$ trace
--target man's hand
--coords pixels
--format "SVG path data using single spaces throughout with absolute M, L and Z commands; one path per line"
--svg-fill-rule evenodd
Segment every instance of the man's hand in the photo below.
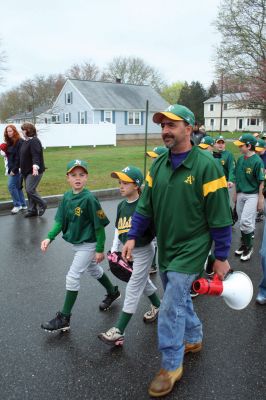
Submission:
M 129 239 L 125 244 L 122 251 L 122 258 L 126 261 L 133 261 L 132 254 L 132 250 L 134 249 L 135 245 L 135 239 Z
M 46 251 L 51 241 L 49 240 L 51 239 L 46 239 L 42 241 L 41 244 L 41 249 L 44 253 Z
M 260 194 L 259 197 L 257 206 L 257 210 L 259 211 L 263 211 L 264 209 L 264 196 Z
M 95 256 L 95 260 L 97 264 L 103 261 L 105 257 L 104 253 L 98 253 L 96 252 Z
M 224 280 L 225 276 L 226 276 L 230 269 L 230 266 L 228 260 L 222 261 L 216 259 L 213 265 L 213 272 L 217 274 L 220 280 Z

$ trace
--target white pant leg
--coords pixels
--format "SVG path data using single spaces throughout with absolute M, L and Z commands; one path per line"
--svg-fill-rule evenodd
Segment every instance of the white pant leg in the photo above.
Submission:
M 123 307 L 123 311 L 127 313 L 133 314 L 135 313 L 141 296 L 143 292 L 148 296 L 152 295 L 157 289 L 149 279 L 149 271 L 154 254 L 154 247 L 152 243 L 151 243 L 143 247 L 135 248 L 133 251 L 133 271 L 130 279 L 127 285 L 125 294 L 125 298 Z
M 241 206 L 243 203 L 239 226 L 240 224 L 240 229 L 243 233 L 248 234 L 254 231 L 255 229 L 255 222 L 257 210 L 258 196 L 258 194 L 243 194 L 242 192 L 242 197 L 243 201 L 241 201 Z
M 103 271 L 102 267 L 94 261 L 95 255 L 96 243 L 81 243 L 83 244 L 73 245 L 74 254 L 74 258 L 71 265 L 66 278 L 66 289 L 70 291 L 78 291 L 80 288 L 80 279 L 81 275 L 87 270 L 93 278 L 98 279 L 103 275 Z

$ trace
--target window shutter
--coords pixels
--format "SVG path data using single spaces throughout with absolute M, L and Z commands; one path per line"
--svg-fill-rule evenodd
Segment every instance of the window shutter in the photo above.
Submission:
M 85 111 L 85 124 L 87 124 L 87 111 Z
M 63 113 L 63 123 L 65 123 L 65 113 Z
M 65 104 L 67 104 L 67 94 L 65 92 Z
M 73 93 L 72 91 L 70 97 L 71 95 L 71 104 L 73 104 Z
M 144 125 L 144 113 L 142 110 L 141 115 L 141 125 Z
M 126 110 L 124 116 L 125 116 L 125 120 L 124 121 L 126 126 L 128 123 L 128 115 L 127 117 L 128 112 Z
M 115 123 L 115 111 L 112 111 L 112 123 Z
M 71 123 L 71 113 L 69 113 L 69 123 Z
M 104 122 L 104 112 L 105 111 L 101 110 L 101 122 Z
M 80 112 L 78 112 L 78 124 L 80 124 Z

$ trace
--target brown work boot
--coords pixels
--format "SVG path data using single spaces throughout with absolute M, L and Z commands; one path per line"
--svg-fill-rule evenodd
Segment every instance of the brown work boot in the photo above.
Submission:
M 202 349 L 202 342 L 194 343 L 190 343 L 186 342 L 185 345 L 185 349 L 184 354 L 191 353 L 196 353 L 201 351 Z
M 155 377 L 152 381 L 149 387 L 148 392 L 150 396 L 155 397 L 159 397 L 164 396 L 172 391 L 173 388 L 175 383 L 181 379 L 183 372 L 183 366 L 181 365 L 180 367 L 173 371 L 168 371 L 164 369 L 162 369 L 157 373 Z

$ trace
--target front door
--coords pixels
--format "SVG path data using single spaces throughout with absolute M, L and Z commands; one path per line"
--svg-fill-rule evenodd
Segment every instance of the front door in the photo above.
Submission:
M 243 126 L 243 119 L 239 119 L 239 125 L 238 129 L 241 130 L 242 130 Z

